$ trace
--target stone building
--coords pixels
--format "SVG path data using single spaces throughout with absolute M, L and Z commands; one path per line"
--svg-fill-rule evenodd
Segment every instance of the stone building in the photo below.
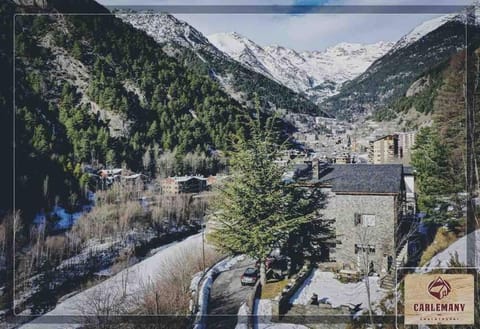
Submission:
M 403 174 L 403 166 L 399 164 L 374 165 L 370 164 L 354 164 L 344 165 L 335 164 L 326 166 L 319 166 L 317 181 L 316 185 L 321 187 L 328 198 L 323 212 L 324 218 L 334 221 L 336 242 L 329 250 L 329 261 L 335 261 L 342 267 L 354 270 L 372 270 L 379 274 L 388 272 L 389 262 L 393 266 L 392 262 L 396 257 L 396 249 L 397 227 L 405 210 L 405 186 Z M 368 253 L 368 269 L 365 269 L 365 253 Z

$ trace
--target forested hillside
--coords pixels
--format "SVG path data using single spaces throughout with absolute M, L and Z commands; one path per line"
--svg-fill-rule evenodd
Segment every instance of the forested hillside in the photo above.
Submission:
M 427 102 L 422 110 L 432 112 L 433 126 L 422 128 L 418 134 L 412 159 L 412 163 L 417 173 L 416 179 L 419 196 L 419 206 L 421 210 L 435 216 L 439 220 L 447 220 L 438 205 L 449 199 L 457 200 L 462 205 L 464 201 L 458 199 L 458 193 L 466 191 L 466 181 L 465 168 L 467 159 L 466 140 L 466 108 L 464 83 L 465 79 L 466 56 L 464 50 L 454 56 L 442 70 L 436 73 L 439 85 L 438 89 L 433 90 L 428 87 L 421 96 L 433 101 Z M 475 95 L 474 105 L 477 118 L 476 122 L 480 119 L 479 108 L 480 103 L 478 96 L 480 91 L 478 87 L 479 67 L 479 49 L 468 54 L 468 68 L 475 80 L 467 85 Z M 478 153 L 480 146 L 477 141 L 474 154 L 478 164 Z M 480 129 L 477 124 L 474 133 L 478 140 Z
M 218 49 L 199 31 L 187 23 L 176 18 L 170 14 L 149 12 L 145 13 L 137 13 L 130 11 L 114 11 L 115 15 L 136 28 L 145 31 L 161 45 L 167 54 L 179 60 L 187 67 L 218 82 L 229 95 L 243 103 L 252 104 L 255 97 L 259 99 L 263 108 L 279 109 L 315 115 L 320 113 L 318 106 L 304 96 L 297 93 L 276 81 L 238 62 Z
M 242 106 L 221 89 L 218 83 L 202 72 L 190 70 L 180 61 L 167 55 L 153 39 L 111 15 L 33 15 L 16 17 L 16 135 L 17 151 L 16 156 L 17 208 L 34 211 L 58 203 L 73 207 L 82 199 L 89 178 L 82 170 L 82 164 L 91 163 L 108 167 L 123 166 L 135 171 L 146 170 L 145 157 L 153 162 L 161 151 L 173 151 L 180 165 L 184 156 L 190 153 L 209 157 L 214 150 L 226 150 L 230 134 L 246 133 L 243 127 L 244 116 L 255 111 Z M 189 173 L 189 168 L 177 167 L 177 174 Z M 216 168 L 204 167 L 200 173 L 210 174 Z M 69 10 L 74 11 L 75 7 L 70 6 Z

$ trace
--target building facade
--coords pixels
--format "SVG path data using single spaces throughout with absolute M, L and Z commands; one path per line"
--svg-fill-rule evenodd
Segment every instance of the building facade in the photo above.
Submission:
M 411 158 L 412 147 L 413 147 L 415 143 L 416 133 L 414 132 L 399 132 L 401 133 L 397 133 L 398 139 L 398 156 L 403 164 L 408 165 L 410 164 Z
M 411 159 L 411 153 L 415 142 L 416 132 L 400 132 L 393 134 L 384 136 L 375 140 L 369 142 L 369 163 L 376 164 L 401 163 L 409 166 Z
M 405 184 L 403 178 L 403 166 L 394 164 L 386 165 L 356 164 L 342 165 L 335 164 L 323 169 L 319 174 L 318 180 L 323 191 L 328 198 L 325 207 L 322 211 L 324 217 L 334 222 L 336 244 L 329 249 L 329 259 L 336 262 L 343 268 L 362 271 L 372 271 L 380 274 L 388 272 L 393 263 L 389 260 L 395 259 L 397 251 L 395 243 L 397 235 L 396 229 L 404 211 L 405 193 Z
M 391 163 L 396 161 L 398 157 L 398 135 L 388 135 L 370 142 L 369 159 L 369 163 L 376 164 L 380 164 Z
M 198 193 L 206 190 L 207 186 L 207 179 L 202 176 L 183 176 L 179 177 L 169 177 L 163 180 L 161 183 L 162 192 L 165 194 L 192 193 Z

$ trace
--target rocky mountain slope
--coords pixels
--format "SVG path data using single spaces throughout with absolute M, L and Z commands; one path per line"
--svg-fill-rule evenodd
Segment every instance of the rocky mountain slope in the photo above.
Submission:
M 343 83 L 356 77 L 362 73 L 376 60 L 389 51 L 393 44 L 388 42 L 380 42 L 369 45 L 364 45 L 356 43 L 341 43 L 322 51 L 308 51 L 300 52 L 277 45 L 273 46 L 262 47 L 237 33 L 221 33 L 208 36 L 209 41 L 222 51 L 253 70 L 271 78 L 297 92 L 303 92 L 319 100 L 337 93 Z
M 421 77 L 436 67 L 443 64 L 465 47 L 465 16 L 460 14 L 454 14 L 439 17 L 423 23 L 399 40 L 387 54 L 377 60 L 361 75 L 349 82 L 345 83 L 339 93 L 327 99 L 321 104 L 321 108 L 343 118 L 354 120 L 360 116 L 372 114 L 389 107 L 400 98 L 404 96 L 411 85 Z M 467 41 L 469 47 L 473 48 L 480 45 L 480 27 L 471 20 L 470 25 L 470 36 Z
M 229 94 L 241 103 L 252 104 L 255 97 L 259 98 L 262 104 L 274 109 L 282 109 L 287 111 L 314 114 L 319 114 L 319 108 L 307 98 L 297 93 L 298 90 L 293 90 L 271 75 L 238 62 L 213 44 L 199 31 L 185 22 L 180 20 L 169 14 L 149 12 L 145 13 L 117 12 L 116 16 L 136 28 L 144 31 L 162 45 L 165 52 L 180 60 L 190 68 L 208 75 L 220 83 Z

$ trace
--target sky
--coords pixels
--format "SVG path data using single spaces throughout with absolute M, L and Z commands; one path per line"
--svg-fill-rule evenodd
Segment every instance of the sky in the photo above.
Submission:
M 236 32 L 248 38 L 262 46 L 273 45 L 279 45 L 300 51 L 309 50 L 321 50 L 341 42 L 370 43 L 381 41 L 396 41 L 422 22 L 440 16 L 436 14 L 294 14 L 173 14 L 178 18 L 187 22 L 207 36 L 214 33 L 227 32 Z M 111 6 L 146 5 L 248 5 L 313 5 L 317 6 L 328 5 L 465 5 L 471 4 L 472 0 L 139 0 L 96 0 L 104 5 Z

